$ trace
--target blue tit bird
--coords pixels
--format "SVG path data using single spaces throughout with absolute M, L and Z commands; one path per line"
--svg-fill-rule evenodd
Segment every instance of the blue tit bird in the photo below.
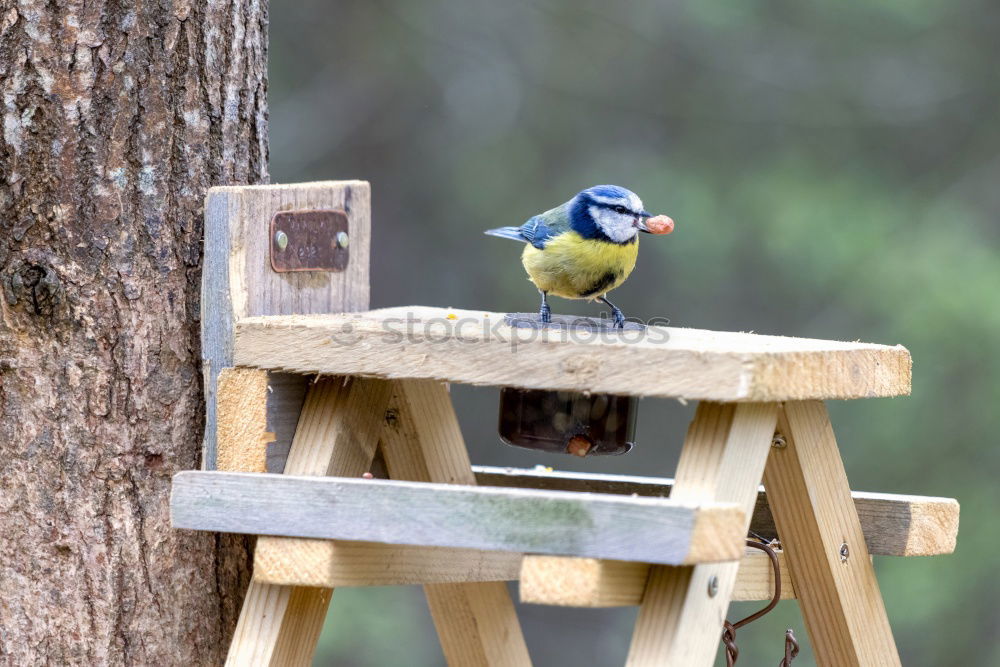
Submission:
M 654 232 L 645 224 L 652 215 L 644 210 L 642 201 L 635 193 L 616 185 L 599 185 L 584 190 L 562 205 L 533 217 L 519 227 L 511 226 L 487 230 L 485 234 L 526 243 L 522 255 L 522 263 L 531 281 L 541 293 L 540 317 L 542 322 L 551 322 L 551 310 L 546 299 L 550 294 L 568 299 L 598 300 L 610 307 L 615 327 L 624 328 L 625 318 L 621 310 L 607 299 L 607 293 L 622 284 L 634 269 L 638 250 L 638 232 L 668 233 L 668 230 Z M 674 222 L 664 217 L 671 231 Z

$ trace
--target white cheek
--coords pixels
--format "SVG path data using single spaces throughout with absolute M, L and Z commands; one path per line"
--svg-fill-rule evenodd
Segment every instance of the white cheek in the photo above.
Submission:
M 637 231 L 633 225 L 631 216 L 623 216 L 607 209 L 596 207 L 590 207 L 589 212 L 602 231 L 613 241 L 620 243 L 630 240 L 636 235 Z

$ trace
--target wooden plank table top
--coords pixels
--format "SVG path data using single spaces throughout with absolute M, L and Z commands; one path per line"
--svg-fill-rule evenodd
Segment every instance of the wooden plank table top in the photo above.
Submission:
M 356 313 L 246 317 L 235 323 L 234 364 L 299 373 L 347 374 L 391 378 L 432 379 L 460 383 L 731 402 L 861 398 L 904 395 L 910 393 L 911 357 L 905 347 L 654 326 L 641 331 L 609 331 L 513 328 L 505 324 L 503 313 L 411 306 Z

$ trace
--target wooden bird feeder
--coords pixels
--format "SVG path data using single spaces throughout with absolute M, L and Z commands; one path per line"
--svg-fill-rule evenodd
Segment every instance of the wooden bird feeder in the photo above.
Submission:
M 251 582 L 229 654 L 230 665 L 308 665 L 334 589 L 339 586 L 424 585 L 445 656 L 450 666 L 531 664 L 505 581 L 518 580 L 523 602 L 584 607 L 639 605 L 640 609 L 628 657 L 629 666 L 711 666 L 730 601 L 769 599 L 774 585 L 768 558 L 744 548 L 748 531 L 780 539 L 784 597 L 798 598 L 818 665 L 899 665 L 899 660 L 870 557 L 952 553 L 957 536 L 958 504 L 952 499 L 851 492 L 823 400 L 906 395 L 910 390 L 910 355 L 904 347 L 669 328 L 636 341 L 567 339 L 558 331 L 511 328 L 500 314 L 415 306 L 369 311 L 370 190 L 364 181 L 212 188 L 207 199 L 202 317 L 206 405 L 205 470 L 176 474 L 170 508 L 176 528 L 258 535 Z M 577 393 L 680 398 L 699 402 L 673 479 L 471 467 L 447 389 L 448 382 Z

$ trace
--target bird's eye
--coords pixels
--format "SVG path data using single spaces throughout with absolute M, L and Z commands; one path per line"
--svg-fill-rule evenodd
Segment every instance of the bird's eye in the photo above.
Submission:
M 613 209 L 616 213 L 623 214 L 627 213 L 627 209 L 623 206 L 619 205 L 613 208 Z

